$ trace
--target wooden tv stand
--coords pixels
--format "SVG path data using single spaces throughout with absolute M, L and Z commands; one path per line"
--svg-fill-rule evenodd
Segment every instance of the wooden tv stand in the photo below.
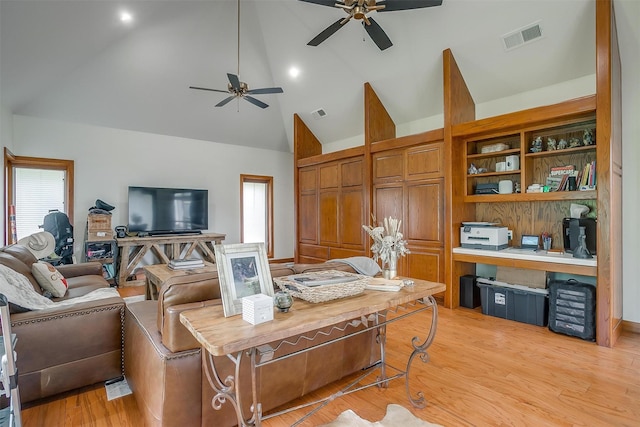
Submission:
M 227 235 L 216 233 L 204 233 L 200 234 L 182 234 L 155 236 L 116 238 L 119 250 L 117 282 L 119 286 L 128 286 L 143 285 L 144 281 L 126 281 L 150 249 L 159 259 L 161 264 L 168 264 L 172 259 L 189 258 L 195 251 L 200 253 L 205 261 L 215 263 L 215 258 L 213 245 L 222 243 Z

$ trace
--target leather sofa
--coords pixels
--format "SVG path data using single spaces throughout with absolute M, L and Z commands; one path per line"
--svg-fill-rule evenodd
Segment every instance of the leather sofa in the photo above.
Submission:
M 217 271 L 204 274 L 190 275 L 169 279 L 160 289 L 157 301 L 143 301 L 127 305 L 125 320 L 125 375 L 147 426 L 179 426 L 183 427 L 210 426 L 222 427 L 237 425 L 237 420 L 231 404 L 225 403 L 219 411 L 212 408 L 213 392 L 203 371 L 203 354 L 197 341 L 180 322 L 179 315 L 183 311 L 221 303 Z M 370 366 L 379 359 L 379 347 L 375 339 L 375 330 L 267 365 L 258 372 L 258 392 L 264 413 L 354 372 Z M 322 264 L 270 264 L 272 278 L 315 270 L 334 269 L 354 272 L 348 264 L 327 262 Z M 221 379 L 233 373 L 233 366 L 227 357 L 220 357 L 216 361 Z M 244 412 L 249 414 L 250 386 L 246 381 L 240 389 L 245 401 Z M 303 339 L 299 344 L 279 351 L 290 353 L 308 344 Z M 240 366 L 242 372 L 248 371 L 248 364 Z M 327 340 L 338 336 L 334 333 Z
M 122 376 L 124 300 L 119 296 L 47 309 L 19 312 L 13 307 L 10 314 L 12 331 L 17 337 L 16 347 L 18 376 L 21 400 L 24 403 Z M 52 299 L 58 301 L 80 297 L 96 289 L 110 286 L 102 275 L 102 266 L 97 261 L 77 264 L 61 265 L 56 267 L 68 282 L 68 289 L 64 297 Z M 43 293 L 31 271 L 31 266 L 38 260 L 25 246 L 11 245 L 0 249 L 0 263 L 27 277 L 36 292 Z

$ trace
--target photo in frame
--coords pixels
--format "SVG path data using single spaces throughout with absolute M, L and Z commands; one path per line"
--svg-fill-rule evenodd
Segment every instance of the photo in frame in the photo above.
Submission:
M 242 298 L 248 296 L 262 293 L 271 297 L 275 295 L 264 243 L 243 243 L 241 244 L 218 244 L 214 246 L 215 257 L 219 278 L 219 283 L 222 300 L 224 315 L 226 317 L 242 314 Z

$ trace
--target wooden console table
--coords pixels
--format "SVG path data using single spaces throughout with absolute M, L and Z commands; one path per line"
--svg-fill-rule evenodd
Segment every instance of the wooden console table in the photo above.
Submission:
M 318 405 L 322 407 L 337 397 L 372 386 L 386 387 L 390 379 L 405 378 L 408 397 L 413 406 L 423 407 L 427 404 L 421 392 L 414 399 L 409 390 L 409 370 L 416 355 L 424 362 L 428 361 L 427 349 L 434 339 L 437 326 L 437 305 L 432 295 L 446 290 L 445 284 L 415 279 L 413 287 L 406 287 L 397 292 L 390 292 L 367 290 L 361 295 L 315 304 L 297 299 L 288 313 L 275 312 L 273 321 L 255 325 L 245 322 L 241 316 L 224 317 L 222 305 L 184 311 L 180 315 L 180 320 L 203 347 L 203 368 L 210 385 L 216 393 L 211 402 L 213 408 L 220 409 L 226 402 L 234 406 L 239 426 L 260 426 L 262 420 L 283 414 L 298 407 L 263 416 L 257 393 L 257 378 L 256 369 L 299 353 L 375 329 L 378 333 L 381 352 L 380 361 L 371 368 L 381 371 L 375 382 L 366 385 L 343 389 L 336 394 L 303 406 Z M 405 371 L 387 365 L 385 361 L 385 347 L 386 325 L 428 309 L 432 309 L 432 321 L 425 326 L 426 339 L 422 344 L 417 336 L 411 339 L 413 351 L 409 356 Z M 213 356 L 225 356 L 235 364 L 236 377 L 220 378 L 216 370 L 215 360 Z M 301 334 L 305 335 L 309 343 L 305 348 L 292 354 L 277 356 L 276 350 L 285 345 L 296 345 L 288 339 Z M 319 335 L 316 330 L 329 327 L 338 332 L 332 340 L 316 339 Z M 251 378 L 239 375 L 239 367 L 244 357 L 250 358 Z M 243 414 L 243 398 L 251 398 L 253 412 L 247 420 Z M 242 389 L 240 383 L 251 382 L 252 396 L 240 396 L 237 391 Z M 388 376 L 385 368 L 392 368 L 397 374 Z M 344 322 L 350 322 L 343 328 L 337 326 Z M 368 377 L 371 371 L 360 378 Z M 365 329 L 357 329 L 362 324 Z
M 127 282 L 127 278 L 131 275 L 136 267 L 150 249 L 159 259 L 160 263 L 167 264 L 173 259 L 190 258 L 194 251 L 199 252 L 204 260 L 215 263 L 214 244 L 221 244 L 226 235 L 217 233 L 203 233 L 201 234 L 169 235 L 157 236 L 116 238 L 119 249 L 119 255 L 117 283 L 121 286 L 145 284 L 139 281 Z

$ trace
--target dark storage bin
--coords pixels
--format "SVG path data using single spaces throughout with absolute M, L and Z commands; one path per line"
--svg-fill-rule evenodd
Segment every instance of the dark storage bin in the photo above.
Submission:
M 460 306 L 468 308 L 475 308 L 481 306 L 480 288 L 476 284 L 476 280 L 477 276 L 473 275 L 465 275 L 460 277 Z
M 530 288 L 530 290 L 524 289 L 520 287 L 508 287 L 489 284 L 478 282 L 477 285 L 480 289 L 482 310 L 483 314 L 508 319 L 539 326 L 546 326 L 548 318 L 548 307 L 547 290 Z
M 549 287 L 549 329 L 555 332 L 577 337 L 587 340 L 595 341 L 595 313 L 596 303 L 595 286 L 590 284 L 584 283 L 572 279 L 568 280 L 555 280 L 550 282 Z

